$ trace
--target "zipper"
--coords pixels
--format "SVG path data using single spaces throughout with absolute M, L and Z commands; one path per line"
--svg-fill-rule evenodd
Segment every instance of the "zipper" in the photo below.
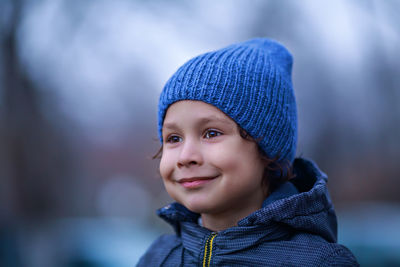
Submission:
M 213 232 L 207 239 L 206 241 L 204 253 L 203 263 L 203 267 L 209 267 L 210 265 L 212 253 L 213 247 L 213 243 L 215 236 L 216 238 L 217 233 L 215 232 Z

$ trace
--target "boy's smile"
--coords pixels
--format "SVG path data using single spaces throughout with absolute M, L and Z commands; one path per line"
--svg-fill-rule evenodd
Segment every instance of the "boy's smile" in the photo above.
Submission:
M 171 197 L 192 211 L 202 215 L 204 225 L 207 227 L 207 218 L 212 217 L 217 218 L 222 217 L 230 220 L 229 224 L 235 225 L 239 220 L 260 208 L 265 197 L 262 179 L 265 165 L 259 154 L 257 144 L 241 137 L 239 128 L 235 122 L 217 108 L 209 104 L 199 101 L 184 100 L 172 104 L 167 111 L 164 121 L 162 133 L 163 137 L 163 150 L 160 165 L 160 172 L 167 190 Z
M 200 177 L 184 178 L 177 181 L 182 185 L 182 186 L 186 188 L 191 189 L 197 188 L 217 178 L 219 176 L 214 176 L 216 177 Z

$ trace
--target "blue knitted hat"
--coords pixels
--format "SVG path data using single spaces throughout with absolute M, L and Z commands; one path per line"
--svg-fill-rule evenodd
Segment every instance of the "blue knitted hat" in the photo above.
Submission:
M 259 146 L 270 159 L 278 157 L 278 161 L 288 160 L 291 164 L 295 157 L 297 138 L 297 124 L 296 105 L 291 78 L 292 56 L 284 46 L 274 41 L 263 38 L 258 38 L 231 45 L 225 48 L 200 55 L 190 60 L 177 70 L 167 82 L 160 95 L 158 117 L 158 128 L 161 144 L 162 142 L 162 128 L 165 115 L 168 108 L 171 104 L 181 100 L 196 100 L 205 102 L 215 106 L 231 118 L 252 137 L 257 141 Z

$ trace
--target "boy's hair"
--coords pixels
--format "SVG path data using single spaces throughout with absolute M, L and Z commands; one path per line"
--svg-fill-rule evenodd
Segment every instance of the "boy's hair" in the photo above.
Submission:
M 211 104 L 219 109 L 231 118 L 247 133 L 255 140 L 268 159 L 274 159 L 283 166 L 288 162 L 290 166 L 295 156 L 297 140 L 297 122 L 296 105 L 291 78 L 292 56 L 284 46 L 274 41 L 263 38 L 257 38 L 245 42 L 234 44 L 218 50 L 200 55 L 190 60 L 177 70 L 175 74 L 168 80 L 160 95 L 158 115 L 158 123 L 159 137 L 162 144 L 162 128 L 165 115 L 168 108 L 171 104 L 181 100 L 196 100 Z M 283 174 L 289 169 L 284 166 Z
M 283 161 L 279 161 L 279 156 L 271 159 L 264 152 L 259 145 L 257 145 L 259 154 L 261 158 L 265 163 L 265 166 L 262 180 L 263 186 L 266 190 L 265 194 L 268 195 L 272 192 L 282 184 L 291 179 L 295 177 L 293 170 L 293 164 L 287 160 Z M 259 143 L 255 139 L 250 136 L 246 131 L 238 126 L 240 135 L 242 138 L 252 142 Z M 162 153 L 162 149 L 160 149 L 159 153 L 160 157 Z

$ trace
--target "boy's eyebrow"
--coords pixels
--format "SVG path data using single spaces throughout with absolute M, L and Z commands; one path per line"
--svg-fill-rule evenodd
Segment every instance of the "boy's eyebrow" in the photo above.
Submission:
M 231 126 L 232 124 L 229 120 L 215 116 L 211 116 L 207 117 L 201 118 L 197 121 L 197 124 L 204 124 L 217 121 L 217 122 L 225 124 Z M 180 127 L 174 122 L 164 122 L 163 128 L 175 129 Z
M 173 129 L 178 128 L 177 124 L 173 122 L 167 123 L 169 122 L 164 122 L 163 127 L 162 126 L 163 130 L 165 128 Z
M 207 123 L 216 121 L 222 123 L 230 125 L 231 123 L 227 119 L 215 116 L 208 116 L 210 117 L 206 117 L 199 119 L 199 123 Z

